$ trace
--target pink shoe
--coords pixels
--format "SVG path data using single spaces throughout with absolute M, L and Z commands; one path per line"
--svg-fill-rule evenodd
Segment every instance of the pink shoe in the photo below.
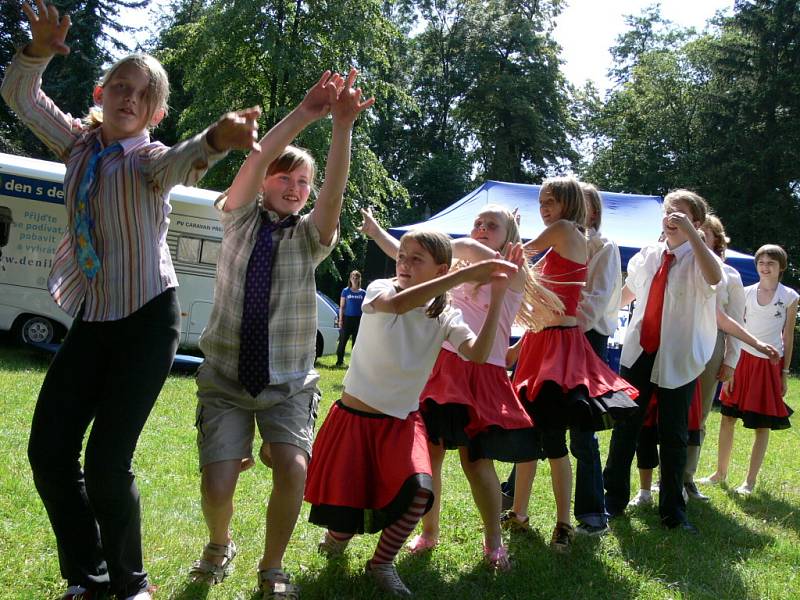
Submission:
M 406 546 L 407 550 L 412 554 L 422 554 L 435 548 L 438 544 L 438 539 L 433 539 L 433 540 L 426 538 L 421 535 L 417 535 L 408 542 Z
M 491 550 L 484 545 L 483 551 L 484 553 L 484 560 L 493 571 L 501 571 L 506 572 L 511 570 L 511 565 L 508 553 L 506 547 L 502 545 L 493 550 Z

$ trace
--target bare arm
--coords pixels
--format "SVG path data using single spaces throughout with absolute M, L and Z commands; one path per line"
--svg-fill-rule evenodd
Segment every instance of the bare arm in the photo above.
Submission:
M 487 281 L 495 274 L 499 275 L 503 274 L 510 276 L 517 272 L 517 266 L 504 260 L 495 259 L 473 264 L 464 268 L 448 272 L 431 280 L 405 289 L 394 295 L 384 294 L 374 299 L 371 304 L 375 311 L 399 314 L 403 314 L 415 308 L 422 306 L 431 299 L 444 293 L 455 286 L 468 281 L 483 282 Z
M 326 71 L 315 85 L 309 90 L 301 103 L 281 121 L 269 130 L 259 143 L 259 151 L 251 152 L 239 170 L 230 188 L 224 208 L 225 211 L 230 211 L 252 202 L 261 187 L 268 167 L 307 125 L 327 115 L 341 82 L 341 76 Z
M 320 242 L 324 245 L 330 244 L 337 229 L 342 206 L 345 188 L 349 173 L 351 154 L 351 135 L 354 122 L 360 113 L 374 104 L 374 97 L 361 103 L 361 88 L 353 89 L 352 86 L 358 72 L 352 68 L 336 101 L 332 104 L 333 128 L 332 139 L 326 166 L 324 182 L 310 217 L 320 234 Z
M 621 295 L 620 308 L 626 307 L 632 303 L 636 298 L 635 294 L 626 286 L 628 285 L 623 285 Z
M 717 327 L 724 332 L 748 344 L 758 351 L 769 356 L 770 360 L 776 360 L 779 356 L 778 351 L 770 345 L 762 342 L 753 336 L 738 323 L 727 315 L 717 307 L 716 314 Z
M 784 354 L 784 359 L 782 371 L 782 393 L 785 397 L 787 390 L 789 366 L 790 366 L 793 352 L 794 328 L 796 321 L 798 306 L 798 300 L 796 300 L 788 307 L 783 332 Z
M 527 254 L 531 255 L 539 253 L 551 247 L 555 247 L 558 251 L 558 246 L 566 234 L 567 230 L 571 230 L 571 225 L 568 221 L 560 220 L 547 227 L 537 237 L 530 240 L 524 244 L 524 248 Z
M 370 207 L 361 210 L 363 221 L 360 231 L 372 239 L 373 239 L 381 250 L 391 259 L 396 260 L 400 244 L 399 241 L 392 236 L 377 223 L 372 214 Z
M 489 356 L 496 337 L 504 296 L 510 282 L 508 278 L 493 280 L 490 303 L 486 318 L 477 338 L 465 341 L 459 347 L 459 352 L 473 363 L 480 364 L 485 363 Z

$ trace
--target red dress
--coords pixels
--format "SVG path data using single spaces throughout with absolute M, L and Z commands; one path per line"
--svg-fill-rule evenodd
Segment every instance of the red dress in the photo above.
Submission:
M 612 370 L 594 351 L 586 337 L 577 326 L 569 327 L 556 326 L 547 328 L 539 332 L 526 332 L 521 347 L 513 384 L 522 401 L 526 403 L 537 427 L 548 429 L 561 429 L 577 427 L 583 430 L 600 430 L 610 428 L 615 420 L 627 418 L 639 409 L 634 400 L 639 394 L 636 389 Z M 557 294 L 565 304 L 565 316 L 575 316 L 587 272 L 586 265 L 574 262 L 561 256 L 551 248 L 540 263 L 541 284 Z

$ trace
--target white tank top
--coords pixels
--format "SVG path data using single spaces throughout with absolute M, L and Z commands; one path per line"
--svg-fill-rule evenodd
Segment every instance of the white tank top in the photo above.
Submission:
M 787 310 L 792 303 L 797 301 L 799 296 L 796 291 L 779 283 L 772 300 L 765 307 L 758 304 L 757 297 L 758 283 L 745 288 L 745 314 L 744 318 L 745 328 L 755 337 L 762 341 L 775 347 L 783 357 L 784 348 L 782 335 L 786 320 Z M 757 351 L 748 345 L 742 344 L 743 350 L 755 356 L 762 358 L 768 358 L 763 354 Z

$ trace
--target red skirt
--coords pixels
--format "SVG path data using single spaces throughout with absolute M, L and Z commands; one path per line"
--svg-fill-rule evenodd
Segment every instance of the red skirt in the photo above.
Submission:
M 688 445 L 697 446 L 701 446 L 700 433 L 702 418 L 702 406 L 701 387 L 699 377 L 696 382 L 689 410 L 688 419 Z M 648 405 L 643 428 L 651 428 L 656 431 L 655 435 L 655 439 L 657 439 L 658 408 L 657 404 L 657 394 L 653 392 Z
M 539 439 L 533 432 L 533 421 L 517 396 L 504 367 L 490 364 L 478 364 L 461 359 L 456 353 L 443 349 L 439 354 L 431 375 L 420 396 L 420 408 L 427 430 L 429 440 L 435 444 L 443 444 L 445 448 L 467 447 L 471 461 L 483 458 L 511 462 L 525 462 L 542 457 Z
M 311 522 L 335 531 L 350 533 L 373 533 L 381 530 L 395 522 L 407 511 L 418 490 L 422 488 L 432 492 L 431 467 L 424 424 L 418 412 L 411 413 L 405 420 L 387 415 L 363 412 L 348 407 L 337 401 L 332 407 L 315 439 L 305 487 L 305 500 L 312 504 L 309 518 Z M 434 497 L 431 493 L 426 513 L 432 505 Z
M 598 430 L 610 428 L 614 421 L 626 418 L 640 409 L 634 400 L 639 395 L 636 389 L 612 370 L 594 351 L 585 335 L 576 327 L 551 327 L 536 333 L 525 332 L 513 382 L 514 387 L 522 400 L 530 403 L 529 411 L 538 427 L 558 429 L 576 427 L 586 430 Z M 541 394 L 543 385 L 548 381 L 555 383 L 561 390 L 561 395 Z
M 787 429 L 791 426 L 789 418 L 793 412 L 783 399 L 781 373 L 783 361 L 773 365 L 768 359 L 757 357 L 743 350 L 733 376 L 734 385 L 732 394 L 727 394 L 724 386 L 720 397 L 722 414 L 742 419 L 744 427 L 753 429 L 764 428 L 775 430 Z

